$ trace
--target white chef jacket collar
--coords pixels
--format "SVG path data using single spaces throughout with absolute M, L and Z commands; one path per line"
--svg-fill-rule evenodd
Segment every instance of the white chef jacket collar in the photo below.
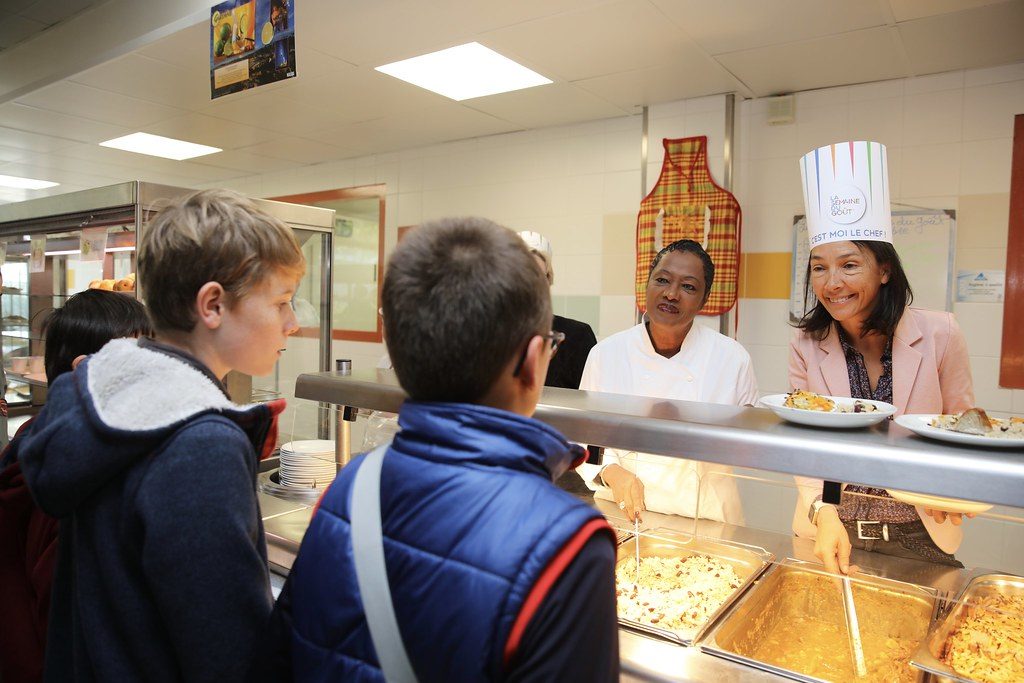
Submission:
M 642 322 L 642 349 L 646 355 L 663 362 L 670 362 L 679 366 L 695 377 L 701 377 L 702 373 L 697 372 L 693 364 L 694 356 L 700 344 L 700 338 L 702 334 L 701 325 L 694 321 L 679 350 L 673 357 L 667 358 L 659 354 L 653 345 L 647 325 L 649 318 L 645 312 Z

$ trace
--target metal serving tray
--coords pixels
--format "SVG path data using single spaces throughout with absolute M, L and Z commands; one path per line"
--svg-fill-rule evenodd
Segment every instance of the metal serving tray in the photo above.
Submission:
M 772 567 L 736 604 L 729 614 L 722 618 L 701 642 L 700 647 L 704 652 L 793 680 L 817 683 L 828 683 L 827 680 L 767 662 L 739 653 L 742 638 L 762 627 L 763 615 L 779 612 L 779 605 L 774 603 L 784 592 L 784 582 L 795 579 L 805 580 L 808 574 L 833 577 L 824 573 L 820 565 L 786 558 Z M 857 576 L 857 580 L 887 592 L 898 592 L 906 596 L 905 600 L 922 603 L 921 608 L 927 607 L 926 629 L 934 617 L 938 602 L 936 592 L 932 589 L 888 579 L 872 577 L 862 574 Z M 841 611 L 840 589 L 836 587 L 836 603 Z M 915 680 L 924 681 L 924 673 L 917 670 Z M 860 614 L 861 624 L 865 624 L 865 616 Z
M 701 638 L 716 621 L 771 563 L 775 556 L 763 548 L 730 541 L 707 538 L 664 529 L 654 529 L 640 534 L 639 539 L 641 557 L 684 558 L 696 555 L 709 555 L 733 567 L 741 581 L 739 586 L 708 619 L 704 625 L 692 632 L 661 628 L 618 617 L 620 625 L 639 632 L 690 647 Z M 628 539 L 618 547 L 617 565 L 635 556 L 634 539 Z
M 1024 595 L 1024 577 L 982 571 L 976 572 L 959 594 L 945 617 L 936 622 L 912 659 L 911 664 L 920 669 L 936 675 L 939 681 L 956 681 L 960 683 L 975 683 L 975 680 L 957 672 L 941 660 L 943 650 L 948 639 L 961 622 L 968 607 L 979 599 L 995 594 L 1010 595 Z

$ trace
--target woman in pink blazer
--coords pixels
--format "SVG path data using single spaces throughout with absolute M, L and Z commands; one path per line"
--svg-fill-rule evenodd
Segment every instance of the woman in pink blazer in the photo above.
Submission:
M 912 291 L 894 247 L 885 241 L 843 241 L 818 245 L 811 251 L 807 282 L 818 302 L 801 320 L 790 344 L 789 377 L 792 387 L 830 395 L 882 400 L 896 405 L 898 413 L 957 413 L 974 406 L 974 395 L 966 342 L 952 314 L 911 308 Z M 961 516 L 912 506 L 892 499 L 884 489 L 846 485 L 840 506 L 821 503 L 821 482 L 798 477 L 799 495 L 793 523 L 796 535 L 816 538 L 815 553 L 830 571 L 848 573 L 851 547 L 958 566 L 953 554 L 962 542 Z

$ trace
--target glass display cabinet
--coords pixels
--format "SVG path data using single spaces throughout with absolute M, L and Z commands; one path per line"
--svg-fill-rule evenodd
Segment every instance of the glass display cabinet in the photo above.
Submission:
M 7 376 L 7 400 L 14 411 L 40 406 L 45 402 L 46 380 L 42 359 L 45 352 L 42 326 L 48 314 L 67 298 L 92 286 L 145 300 L 160 296 L 160 292 L 146 292 L 135 286 L 137 236 L 167 201 L 194 190 L 135 181 L 0 206 L 0 250 L 7 254 L 2 266 L 3 287 L 0 299 L 3 363 Z M 256 205 L 290 225 L 308 261 L 294 304 L 303 325 L 319 333 L 294 341 L 268 377 L 228 376 L 228 387 L 233 399 L 241 403 L 292 395 L 295 378 L 301 373 L 329 369 L 331 316 L 331 263 L 334 211 L 255 198 Z

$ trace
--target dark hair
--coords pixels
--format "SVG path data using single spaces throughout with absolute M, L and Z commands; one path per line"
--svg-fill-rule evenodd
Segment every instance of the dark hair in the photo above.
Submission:
M 45 354 L 44 359 L 47 381 L 52 384 L 59 375 L 72 370 L 72 363 L 77 356 L 96 353 L 111 339 L 153 334 L 145 306 L 130 294 L 94 289 L 90 289 L 74 295 L 67 299 L 62 307 L 54 310 L 42 325 L 45 336 Z
M 894 334 L 896 327 L 906 308 L 913 300 L 912 290 L 898 254 L 893 245 L 887 242 L 858 240 L 853 242 L 863 254 L 866 250 L 872 254 L 880 268 L 888 268 L 889 280 L 880 288 L 874 309 L 862 325 L 861 336 L 875 331 L 889 337 Z M 812 292 L 810 259 L 807 266 L 804 297 L 806 301 L 815 300 L 815 305 L 794 325 L 818 340 L 825 339 L 834 320 L 820 301 L 816 300 Z
M 654 258 L 651 264 L 648 275 L 648 281 L 655 269 L 666 254 L 678 251 L 691 253 L 697 255 L 703 264 L 705 284 L 704 302 L 706 302 L 710 294 L 714 278 L 714 265 L 711 258 L 702 246 L 698 242 L 688 239 L 682 239 L 674 242 L 663 248 Z
M 382 288 L 383 318 L 388 350 L 400 384 L 414 400 L 476 402 L 490 389 L 511 359 L 519 353 L 532 335 L 549 333 L 553 324 L 549 285 L 519 235 L 484 218 L 453 218 L 429 222 L 408 233 L 389 260 Z

